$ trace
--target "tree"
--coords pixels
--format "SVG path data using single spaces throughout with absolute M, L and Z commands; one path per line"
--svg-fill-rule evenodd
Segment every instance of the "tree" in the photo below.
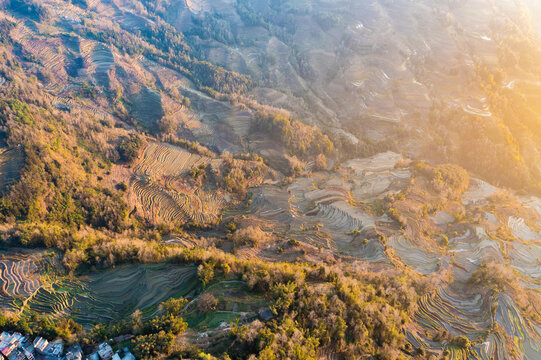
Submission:
M 145 142 L 140 136 L 135 134 L 131 134 L 130 136 L 122 138 L 118 146 L 118 150 L 121 160 L 125 162 L 130 163 L 134 161 L 138 157 L 139 151 L 143 146 Z
M 164 331 L 160 331 L 159 333 L 146 335 L 141 335 L 136 337 L 133 341 L 134 346 L 133 350 L 136 357 L 143 359 L 151 359 L 155 358 L 160 354 L 169 354 L 173 345 L 174 337 L 171 333 L 167 333 Z
M 187 324 L 182 318 L 171 315 L 165 315 L 160 317 L 156 317 L 145 323 L 144 329 L 144 333 L 158 333 L 159 331 L 163 331 L 177 335 L 183 332 L 187 329 Z
M 215 310 L 218 302 L 212 294 L 205 293 L 198 298 L 197 305 L 198 310 L 202 313 L 207 313 L 207 312 Z
M 208 285 L 212 280 L 214 277 L 214 267 L 212 263 L 204 262 L 203 264 L 198 267 L 198 276 L 204 286 Z
M 186 305 L 188 301 L 186 299 L 182 298 L 174 299 L 176 298 L 171 298 L 161 304 L 161 306 L 167 315 L 180 316 L 184 311 L 185 305 Z
M 232 238 L 234 242 L 237 246 L 247 245 L 248 244 L 252 246 L 257 246 L 257 245 L 268 241 L 270 238 L 266 233 L 258 227 L 250 226 L 246 228 L 239 229 L 234 233 Z

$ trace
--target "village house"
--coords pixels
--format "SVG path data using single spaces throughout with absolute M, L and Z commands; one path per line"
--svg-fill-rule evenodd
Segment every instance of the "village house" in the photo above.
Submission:
M 84 359 L 89 360 L 135 360 L 135 356 L 131 353 L 127 347 L 114 353 L 112 348 L 109 344 L 105 342 L 98 345 L 97 351 L 85 357 L 82 349 L 79 344 L 74 344 L 67 348 L 65 355 L 64 352 L 64 345 L 61 339 L 49 342 L 48 340 L 41 337 L 36 337 L 31 343 L 26 336 L 16 332 L 7 332 L 5 331 L 0 334 L 0 360 L 80 360 Z

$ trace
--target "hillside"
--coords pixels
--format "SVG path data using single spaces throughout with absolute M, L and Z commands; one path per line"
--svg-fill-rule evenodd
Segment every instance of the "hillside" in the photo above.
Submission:
M 271 0 L 0 0 L 0 329 L 82 344 L 85 353 L 104 340 L 119 338 L 118 347 L 129 346 L 137 358 L 246 359 L 541 359 L 541 110 L 538 99 L 541 92 L 539 7 L 535 1 L 479 0 L 437 1 Z

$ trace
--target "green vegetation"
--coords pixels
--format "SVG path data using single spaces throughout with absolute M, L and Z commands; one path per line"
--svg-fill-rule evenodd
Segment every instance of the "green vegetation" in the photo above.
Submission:
M 15 117 L 15 120 L 23 124 L 28 125 L 33 125 L 34 119 L 30 111 L 28 104 L 22 102 L 16 99 L 11 99 L 6 102 L 4 101 L 0 101 L 0 109 L 3 113 L 3 117 L 2 122 L 4 123 L 6 122 L 5 117 L 10 115 L 6 113 L 6 109 L 9 105 L 9 108 L 12 112 Z
M 0 328 L 81 342 L 84 346 L 131 333 L 131 347 L 138 358 L 201 359 L 389 359 L 484 356 L 536 358 L 526 344 L 537 344 L 541 304 L 535 272 L 538 265 L 538 199 L 488 196 L 460 165 L 482 178 L 531 193 L 538 190 L 540 119 L 537 61 L 541 51 L 531 30 L 495 5 L 485 12 L 496 14 L 488 26 L 483 11 L 478 11 L 480 32 L 486 24 L 486 36 L 469 37 L 460 19 L 471 18 L 470 7 L 393 2 L 370 4 L 340 1 L 329 4 L 288 0 L 188 1 L 161 0 L 40 2 L 35 0 L 7 0 L 0 12 L 0 235 L 2 248 L 26 254 L 0 259 Z M 421 52 L 391 31 L 383 48 L 375 42 L 381 23 L 427 40 Z M 443 56 L 441 48 L 468 43 L 466 56 Z M 401 158 L 400 152 L 427 159 L 426 163 Z M 434 38 L 422 36 L 425 29 L 434 30 Z M 355 159 L 380 152 L 382 157 Z
M 317 128 L 303 124 L 298 120 L 283 114 L 270 112 L 261 110 L 257 112 L 256 117 L 257 121 L 256 130 L 261 131 L 268 131 L 272 134 L 280 138 L 285 147 L 293 154 L 305 157 L 331 153 L 333 149 L 333 142 Z
M 125 162 L 130 163 L 134 161 L 138 157 L 140 149 L 144 146 L 145 142 L 140 136 L 132 134 L 128 137 L 121 139 L 121 140 L 118 146 L 118 150 L 121 160 Z
M 262 244 L 270 240 L 270 236 L 263 231 L 258 227 L 250 226 L 249 227 L 236 230 L 232 236 L 233 241 L 236 246 L 241 246 L 245 245 L 256 246 Z

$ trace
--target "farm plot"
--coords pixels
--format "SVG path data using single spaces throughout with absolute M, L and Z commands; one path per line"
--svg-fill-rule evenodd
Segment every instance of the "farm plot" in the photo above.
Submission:
M 156 128 L 158 121 L 165 115 L 162 103 L 162 98 L 161 94 L 150 88 L 145 87 L 132 98 L 131 113 L 136 120 L 150 129 Z
M 323 223 L 325 225 L 332 229 L 336 229 L 336 231 L 343 231 L 347 233 L 360 229 L 365 230 L 374 228 L 375 222 L 373 218 L 367 214 L 363 213 L 352 207 L 344 201 L 338 201 L 331 204 L 319 203 L 317 212 L 312 215 L 317 216 Z
M 73 307 L 73 315 L 83 323 L 89 323 L 99 321 L 104 321 L 123 318 L 137 309 L 142 311 L 144 317 L 148 317 L 155 313 L 159 304 L 171 297 L 189 297 L 200 286 L 196 276 L 196 268 L 192 266 L 180 266 L 172 264 L 156 264 L 154 265 L 132 265 L 124 266 L 98 274 L 80 278 L 80 282 L 84 282 L 88 293 L 85 298 L 81 295 Z
M 541 240 L 541 235 L 533 230 L 526 224 L 524 219 L 515 216 L 511 216 L 508 220 L 508 226 L 512 233 L 516 238 L 526 242 L 537 240 Z
M 28 296 L 38 289 L 40 287 L 41 283 L 39 276 L 39 268 L 35 258 L 26 258 L 12 257 L 14 258 L 0 259 L 0 288 L 3 295 L 8 296 Z
M 389 262 L 382 245 L 375 237 L 376 231 L 376 223 L 382 223 L 391 221 L 385 217 L 377 217 L 368 212 L 365 207 L 359 205 L 361 198 L 365 200 L 377 194 L 394 186 L 396 181 L 401 181 L 402 177 L 409 177 L 409 171 L 402 174 L 400 169 L 394 169 L 395 163 L 401 157 L 388 154 L 384 154 L 379 161 L 377 156 L 373 158 L 355 161 L 357 170 L 345 169 L 342 174 L 334 175 L 319 173 L 310 178 L 300 178 L 287 189 L 291 196 L 289 202 L 292 229 L 304 229 L 304 233 L 311 239 L 310 243 L 314 244 L 323 241 L 322 245 L 334 248 L 367 261 L 376 262 Z M 372 184 L 382 179 L 388 179 L 382 186 Z M 307 230 L 317 228 L 317 234 L 311 234 Z M 391 176 L 391 171 L 397 172 L 398 177 Z M 326 235 L 322 238 L 318 234 Z
M 497 306 L 494 317 L 495 321 L 504 328 L 507 335 L 511 337 L 523 359 L 537 359 L 541 358 L 541 329 L 536 325 L 524 318 L 514 302 L 509 295 L 505 293 L 497 294 Z
M 23 48 L 28 52 L 35 56 L 45 68 L 51 71 L 55 76 L 57 81 L 67 81 L 67 73 L 65 67 L 65 57 L 62 51 L 62 41 L 59 39 L 46 40 L 38 39 L 33 39 L 23 42 Z
M 541 245 L 537 244 L 523 244 L 515 241 L 513 244 L 509 246 L 509 257 L 511 266 L 523 275 L 537 281 L 541 281 Z
M 4 188 L 13 182 L 17 181 L 20 175 L 20 172 L 24 164 L 24 150 L 20 147 L 15 147 L 11 148 L 0 148 L 0 190 L 6 189 Z
M 106 46 L 102 44 L 89 41 L 81 41 L 80 49 L 84 64 L 87 68 L 88 74 L 93 76 L 97 84 L 101 86 L 108 86 L 109 82 L 109 77 L 108 73 L 114 63 L 114 57 L 110 49 Z
M 402 158 L 400 154 L 398 154 L 391 152 L 387 152 L 385 153 L 381 153 L 369 158 L 363 159 L 356 159 L 347 161 L 343 166 L 346 168 L 350 168 L 354 170 L 357 175 L 363 176 L 371 172 L 377 172 L 389 170 L 393 170 Z
M 64 280 L 59 281 L 40 288 L 27 302 L 25 310 L 33 311 L 41 314 L 56 315 L 69 314 L 74 304 L 78 301 L 77 296 L 78 292 L 84 289 L 83 285 L 76 281 Z
M 289 195 L 286 190 L 276 186 L 265 185 L 256 189 L 251 199 L 250 212 L 265 220 L 274 221 L 278 222 L 284 225 L 290 223 L 292 219 L 292 211 L 289 202 Z
M 493 261 L 502 264 L 506 263 L 499 246 L 499 242 L 488 237 L 488 236 L 483 228 L 478 227 L 472 230 L 468 230 L 464 235 L 450 239 L 450 248 L 449 252 L 454 254 L 455 278 L 463 280 L 467 280 L 473 271 L 477 270 L 482 263 L 488 263 Z
M 23 21 L 21 21 L 17 23 L 17 25 L 10 31 L 10 35 L 13 40 L 19 42 L 23 42 L 26 40 L 31 39 L 34 35 L 33 31 L 29 28 L 30 27 L 25 26 Z
M 241 137 L 248 136 L 249 132 L 252 125 L 252 116 L 251 112 L 245 110 L 241 111 L 236 110 L 232 110 L 230 114 L 225 118 L 226 123 L 232 128 L 235 134 Z
M 190 327 L 198 330 L 222 328 L 227 327 L 238 319 L 254 318 L 257 314 L 258 310 L 268 306 L 268 300 L 262 296 L 251 293 L 247 285 L 242 281 L 223 281 L 213 285 L 205 290 L 200 296 L 204 294 L 210 294 L 216 299 L 218 304 L 216 310 L 208 313 L 200 313 L 197 309 L 197 298 L 187 306 L 187 313 L 184 318 L 188 323 Z
M 495 194 L 499 191 L 497 188 L 483 181 L 476 179 L 471 179 L 469 188 L 467 190 L 463 195 L 462 203 L 466 205 L 481 203 L 486 201 L 490 196 Z
M 315 180 L 315 182 L 320 182 L 319 188 L 314 189 L 314 178 L 304 178 L 299 180 L 287 189 L 292 194 L 291 201 L 292 207 L 305 217 L 303 218 L 296 218 L 296 221 L 311 223 L 315 221 L 323 224 L 324 231 L 329 230 L 333 232 L 333 237 L 337 236 L 337 243 L 341 237 L 345 241 L 351 240 L 351 236 L 345 237 L 343 236 L 356 230 L 369 231 L 375 227 L 375 220 L 368 214 L 350 205 L 349 200 L 349 190 L 347 184 L 339 183 L 334 178 L 328 179 L 321 178 Z
M 421 298 L 418 303 L 418 308 L 415 315 L 417 322 L 426 328 L 436 331 L 445 330 L 454 336 L 463 335 L 473 340 L 490 326 L 491 318 L 490 307 L 485 299 L 479 294 L 471 297 L 467 297 L 449 288 L 443 288 L 439 287 L 436 291 Z
M 242 138 L 248 134 L 253 121 L 252 113 L 238 107 L 232 106 L 225 102 L 216 100 L 198 91 L 183 86 L 181 89 L 182 94 L 190 99 L 192 107 L 197 112 L 197 119 L 202 125 L 194 133 L 199 142 L 203 143 L 209 146 L 214 146 L 223 151 L 227 150 L 233 152 L 238 151 L 242 142 Z
M 212 159 L 192 153 L 184 149 L 172 145 L 160 143 L 150 143 L 144 151 L 142 156 L 134 166 L 134 172 L 139 175 L 156 177 L 169 176 L 178 176 L 182 175 L 194 167 L 203 164 L 211 163 L 212 165 L 216 166 L 220 163 L 220 159 Z
M 29 255 L 23 254 L 9 255 L 5 255 L 0 258 L 0 308 L 11 310 L 17 310 L 21 304 L 16 302 L 15 299 L 24 300 L 29 298 L 41 288 L 44 284 L 41 278 L 41 273 L 45 271 L 52 265 L 53 259 L 49 256 L 45 256 L 41 253 L 34 253 Z
M 176 223 L 190 221 L 200 224 L 216 223 L 219 219 L 220 214 L 223 207 L 223 200 L 218 194 L 210 194 L 198 189 L 195 193 L 180 193 L 172 189 L 167 189 L 145 180 L 137 180 L 132 184 L 133 201 L 139 206 L 143 216 L 157 222 L 169 222 Z
M 135 203 L 139 205 L 138 209 L 145 218 L 149 218 L 156 222 L 166 222 L 177 223 L 186 221 L 187 217 L 183 210 L 183 204 L 188 203 L 187 196 L 183 197 L 179 194 L 174 194 L 159 186 L 144 180 L 137 180 L 132 185 L 132 191 L 135 196 Z
M 484 360 L 501 359 L 505 359 L 508 353 L 507 346 L 505 339 L 501 334 L 497 333 L 492 333 L 488 335 L 487 340 L 483 343 L 475 345 L 472 349 L 478 357 L 479 359 Z
M 148 317 L 156 312 L 158 304 L 172 297 L 188 296 L 200 286 L 196 276 L 196 268 L 192 266 L 179 266 L 171 264 L 157 264 L 155 265 L 130 265 L 120 267 L 100 273 L 81 277 L 73 279 L 61 278 L 54 282 L 40 287 L 27 302 L 24 310 L 55 316 L 69 315 L 82 324 L 86 325 L 98 322 L 106 322 L 120 319 L 127 316 L 137 309 L 143 312 L 144 317 Z
M 522 198 L 521 201 L 522 205 L 523 205 L 528 208 L 534 209 L 537 213 L 537 214 L 541 216 L 541 199 L 540 199 L 536 197 L 530 197 L 528 198 Z
M 440 255 L 423 250 L 421 247 L 414 244 L 407 238 L 401 234 L 395 234 L 387 239 L 387 245 L 392 248 L 401 261 L 407 265 L 424 274 L 429 274 L 438 270 L 440 266 Z

